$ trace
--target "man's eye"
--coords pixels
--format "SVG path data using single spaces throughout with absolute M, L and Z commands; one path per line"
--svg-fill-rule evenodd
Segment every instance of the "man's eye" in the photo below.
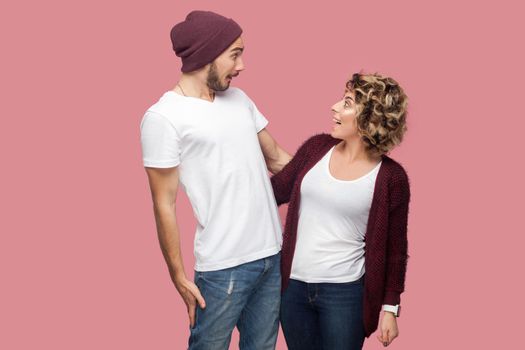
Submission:
M 347 108 L 350 106 L 348 102 L 346 100 L 344 103 L 344 107 Z

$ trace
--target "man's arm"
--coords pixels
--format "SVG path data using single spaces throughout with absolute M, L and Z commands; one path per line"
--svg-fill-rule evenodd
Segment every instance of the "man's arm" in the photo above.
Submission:
M 175 210 L 179 176 L 177 167 L 167 168 L 151 168 L 147 167 L 146 170 L 152 195 L 153 204 L 159 242 L 163 255 L 168 267 L 172 281 L 183 299 L 187 307 L 191 328 L 194 324 L 196 303 L 198 302 L 201 308 L 205 308 L 205 302 L 197 286 L 191 281 L 187 279 L 184 269 L 180 245 L 180 232 L 176 220 Z
M 258 133 L 258 137 L 259 141 L 266 163 L 268 170 L 273 174 L 280 172 L 285 165 L 290 161 L 292 157 L 285 151 L 279 146 L 267 130 L 263 129 Z

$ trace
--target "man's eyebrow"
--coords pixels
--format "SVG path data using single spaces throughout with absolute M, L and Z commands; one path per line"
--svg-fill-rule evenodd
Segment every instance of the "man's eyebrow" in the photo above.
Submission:
M 345 100 L 348 99 L 352 100 L 353 101 L 354 101 L 352 97 L 350 96 L 345 96 Z
M 244 51 L 244 47 L 236 47 L 231 50 L 232 53 L 236 51 L 240 51 L 242 52 Z

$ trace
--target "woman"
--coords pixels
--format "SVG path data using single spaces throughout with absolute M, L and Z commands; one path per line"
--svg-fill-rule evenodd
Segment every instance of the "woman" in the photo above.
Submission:
M 402 141 L 406 126 L 407 97 L 397 82 L 390 78 L 375 74 L 368 75 L 354 74 L 351 80 L 347 82 L 344 97 L 332 107 L 334 124 L 331 135 L 323 134 L 314 136 L 304 143 L 283 170 L 271 179 L 278 205 L 289 202 L 283 242 L 281 267 L 283 292 L 281 307 L 281 324 L 289 350 L 328 349 L 361 349 L 365 338 L 376 330 L 380 312 L 384 310 L 378 338 L 386 347 L 398 334 L 396 318 L 399 314 L 400 295 L 403 291 L 407 258 L 407 218 L 410 193 L 408 179 L 404 169 L 386 154 Z

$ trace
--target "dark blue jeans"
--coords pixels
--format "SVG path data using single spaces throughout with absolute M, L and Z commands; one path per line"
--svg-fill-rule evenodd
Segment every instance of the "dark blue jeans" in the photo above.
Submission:
M 357 281 L 346 283 L 307 283 L 291 279 L 282 297 L 280 315 L 281 324 L 287 345 L 290 350 L 357 350 L 362 349 L 364 339 L 363 310 L 363 291 L 364 277 Z

